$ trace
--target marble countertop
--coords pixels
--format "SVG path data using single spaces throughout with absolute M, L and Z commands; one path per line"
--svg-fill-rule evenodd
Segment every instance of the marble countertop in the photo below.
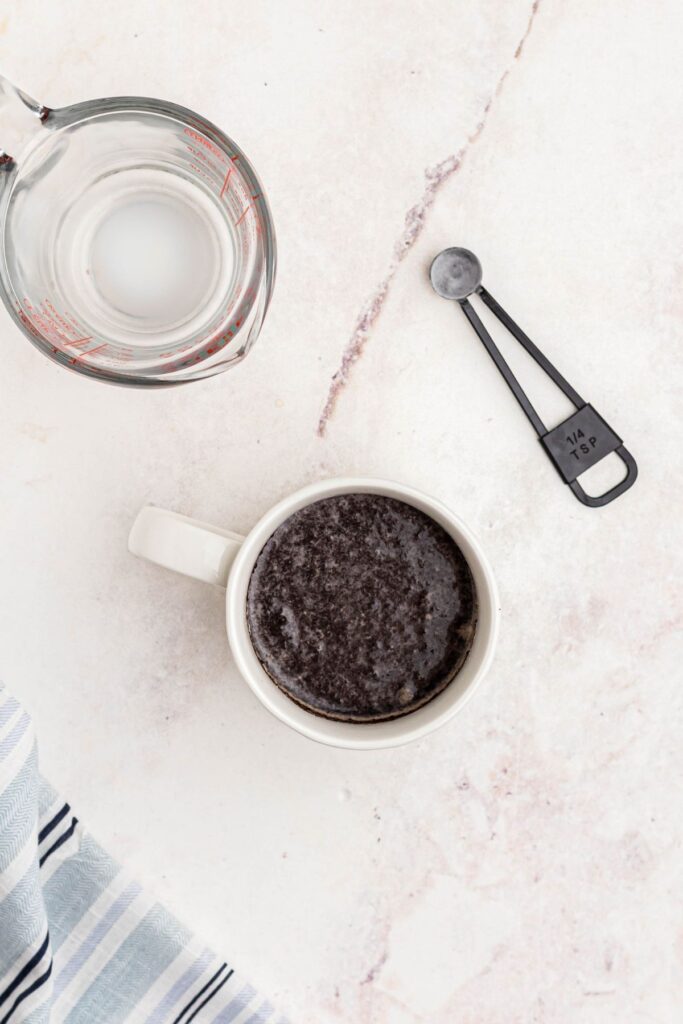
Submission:
M 279 278 L 263 335 L 245 363 L 219 378 L 162 394 L 101 387 L 46 362 L 3 315 L 0 476 L 0 675 L 36 715 L 43 771 L 71 800 L 93 832 L 175 910 L 304 1024 L 675 1024 L 683 1006 L 683 703 L 678 576 L 681 567 L 680 340 L 683 305 L 680 51 L 683 11 L 674 0 L 412 2 L 223 2 L 117 3 L 115 18 L 93 4 L 5 0 L 0 11 L 0 65 L 4 73 L 50 106 L 108 94 L 159 95 L 200 111 L 227 130 L 252 157 L 270 196 L 279 239 Z M 497 659 L 477 696 L 450 725 L 418 743 L 385 752 L 350 752 L 321 747 L 287 729 L 262 708 L 230 663 L 220 593 L 135 560 L 126 552 L 126 535 L 137 509 L 148 500 L 244 533 L 277 498 L 322 476 L 377 475 L 415 485 L 449 504 L 481 537 L 498 577 L 503 618 Z M 602 511 L 583 508 L 562 485 L 462 315 L 432 294 L 425 272 L 436 251 L 459 243 L 479 254 L 489 289 L 625 439 L 641 465 L 636 488 Z

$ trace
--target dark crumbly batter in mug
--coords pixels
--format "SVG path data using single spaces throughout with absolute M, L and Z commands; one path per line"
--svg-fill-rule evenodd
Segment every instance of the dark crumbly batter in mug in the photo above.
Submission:
M 257 558 L 248 587 L 247 618 L 253 647 L 266 672 L 288 696 L 311 712 L 338 720 L 364 722 L 395 718 L 415 710 L 443 690 L 461 667 L 472 645 L 477 617 L 476 591 L 469 567 L 457 544 L 435 520 L 407 503 L 380 495 L 354 493 L 319 500 L 297 511 L 276 529 Z

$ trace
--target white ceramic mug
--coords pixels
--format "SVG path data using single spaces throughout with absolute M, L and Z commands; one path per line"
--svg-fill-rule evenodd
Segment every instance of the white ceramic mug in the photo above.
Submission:
M 422 737 L 448 721 L 467 702 L 491 664 L 497 639 L 499 615 L 497 590 L 491 568 L 476 538 L 459 518 L 438 501 L 410 487 L 383 480 L 356 478 L 336 478 L 315 483 L 278 502 L 245 537 L 148 504 L 139 512 L 129 536 L 130 552 L 167 568 L 226 589 L 226 622 L 229 641 L 237 667 L 258 698 L 277 718 L 309 738 L 338 747 L 361 749 L 391 747 Z M 252 648 L 246 617 L 246 596 L 252 569 L 267 539 L 283 521 L 303 506 L 320 499 L 347 493 L 381 494 L 406 502 L 430 516 L 452 536 L 465 556 L 473 575 L 478 598 L 478 619 L 473 645 L 465 662 L 453 681 L 431 701 L 401 718 L 373 723 L 346 723 L 318 716 L 297 705 L 269 678 Z

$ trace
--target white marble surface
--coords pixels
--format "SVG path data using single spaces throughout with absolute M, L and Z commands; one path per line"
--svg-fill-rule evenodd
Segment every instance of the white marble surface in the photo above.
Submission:
M 675 1024 L 683 1011 L 683 708 L 679 611 L 681 467 L 676 365 L 682 315 L 680 7 L 674 0 L 422 2 L 132 2 L 105 4 L 5 0 L 0 9 L 0 68 L 51 106 L 118 92 L 160 95 L 196 108 L 227 129 L 253 158 L 271 198 L 280 241 L 280 277 L 262 339 L 244 364 L 219 379 L 160 395 L 109 389 L 54 368 L 2 317 L 0 500 L 0 675 L 37 716 L 44 772 L 69 796 L 97 836 L 303 1024 Z M 228 655 L 220 594 L 132 559 L 125 550 L 128 527 L 139 505 L 150 500 L 243 531 L 276 499 L 320 476 L 348 473 L 387 476 L 421 487 L 450 504 L 481 535 L 499 578 L 504 622 L 496 664 L 474 702 L 442 732 L 402 750 L 356 754 L 319 747 L 272 720 L 239 679 Z M 601 512 L 585 509 L 562 487 L 463 317 L 431 293 L 425 272 L 434 253 L 447 244 L 465 244 L 480 254 L 489 288 L 621 433 L 641 463 L 634 490 Z M 349 343 L 362 346 L 322 437 L 316 432 L 330 383 Z

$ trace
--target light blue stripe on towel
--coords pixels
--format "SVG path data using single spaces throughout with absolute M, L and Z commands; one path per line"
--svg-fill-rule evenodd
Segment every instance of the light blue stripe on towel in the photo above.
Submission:
M 191 937 L 190 933 L 182 926 L 158 903 L 148 913 L 134 931 L 122 944 L 65 1019 L 65 1024 L 116 1024 L 125 1020 L 127 1015 L 160 975 L 177 957 Z
M 238 1015 L 246 1007 L 256 994 L 256 990 L 250 985 L 246 984 L 240 991 L 218 1015 L 213 1018 L 212 1024 L 230 1024 Z
M 37 764 L 37 752 L 34 745 L 19 771 L 8 783 L 0 795 L 0 900 L 8 880 L 3 881 L 3 873 L 15 858 L 18 852 L 24 847 L 36 824 L 36 817 L 34 807 L 37 796 L 36 768 Z
M 0 741 L 0 761 L 5 759 L 18 744 L 26 732 L 30 724 L 30 719 L 26 712 L 23 712 L 17 723 L 12 728 L 4 740 Z
M 122 869 L 87 833 L 82 839 L 78 855 L 66 860 L 44 886 L 43 893 L 50 929 L 53 952 L 57 952 L 64 940 L 68 938 L 78 923 Z
M 4 975 L 24 952 L 42 939 L 45 933 L 44 912 L 38 876 L 37 864 L 34 860 L 22 877 L 8 894 L 0 902 L 0 976 Z
M 176 982 L 147 1019 L 145 1024 L 164 1024 L 171 1019 L 170 1014 L 190 988 L 201 976 L 212 961 L 216 959 L 213 953 L 206 948 L 195 961 Z
M 270 1003 L 266 1002 L 256 1011 L 257 1012 L 248 1018 L 245 1024 L 266 1024 L 267 1021 L 271 1019 L 274 1012 L 274 1009 Z
M 13 715 L 19 708 L 19 704 L 14 697 L 9 697 L 0 707 L 0 728 L 7 724 Z
M 85 938 L 69 960 L 60 971 L 54 982 L 54 998 L 56 999 L 78 973 L 112 928 L 133 901 L 142 891 L 140 885 L 133 882 L 119 896 L 100 919 L 93 929 Z
M 58 799 L 58 794 L 41 775 L 40 778 L 38 809 L 39 817 L 43 816 L 49 807 L 57 803 Z

